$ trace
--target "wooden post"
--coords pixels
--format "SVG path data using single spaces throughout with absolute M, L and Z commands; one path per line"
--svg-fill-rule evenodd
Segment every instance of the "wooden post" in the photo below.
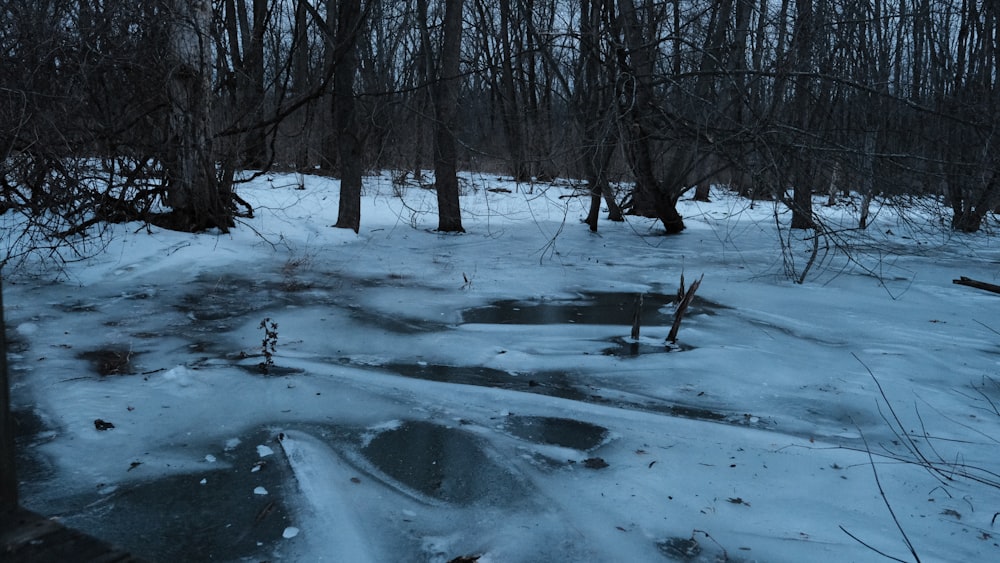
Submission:
M 17 487 L 17 481 L 15 473 L 14 428 L 10 407 L 9 394 L 10 390 L 7 374 L 7 353 L 5 333 L 5 327 L 3 318 L 2 278 L 0 275 L 0 512 L 14 509 L 18 506 Z

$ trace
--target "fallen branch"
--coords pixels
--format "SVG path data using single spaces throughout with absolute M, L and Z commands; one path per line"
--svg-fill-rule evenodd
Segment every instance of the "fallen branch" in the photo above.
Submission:
M 995 293 L 1000 294 L 1000 285 L 997 285 L 985 282 L 974 280 L 964 276 L 959 279 L 953 280 L 954 284 L 962 285 L 971 287 Z

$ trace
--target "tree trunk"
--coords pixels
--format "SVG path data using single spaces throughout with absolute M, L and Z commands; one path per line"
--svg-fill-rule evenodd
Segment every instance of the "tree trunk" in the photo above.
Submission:
M 265 76 L 264 67 L 264 37 L 269 17 L 268 0 L 252 0 L 252 27 L 244 38 L 243 70 L 240 90 L 241 106 L 238 110 L 249 112 L 249 124 L 252 128 L 247 132 L 244 144 L 243 166 L 252 169 L 263 169 L 268 165 L 266 134 L 266 128 L 261 125 L 264 119 L 265 90 L 264 83 Z M 240 0 L 241 17 L 246 25 L 246 0 Z M 236 50 L 237 45 L 231 45 L 230 49 Z
M 517 92 L 514 79 L 511 40 L 511 0 L 500 0 L 499 4 L 500 18 L 500 42 L 501 84 L 500 93 L 502 105 L 502 116 L 509 154 L 512 161 L 512 174 L 515 182 L 527 182 L 532 179 L 526 163 L 523 129 L 523 113 L 519 107 Z
M 264 34 L 269 16 L 267 0 L 252 0 L 252 26 L 248 0 L 225 0 L 221 5 L 223 21 L 227 44 L 220 43 L 217 58 L 217 72 L 219 76 L 232 76 L 222 82 L 232 116 L 231 120 L 245 131 L 232 139 L 227 158 L 244 168 L 261 169 L 267 166 L 265 130 L 261 125 L 263 121 L 264 87 Z
M 653 125 L 650 121 L 650 113 L 655 105 L 653 81 L 654 65 L 651 51 L 656 43 L 647 39 L 638 20 L 633 0 L 618 0 L 628 54 L 629 65 L 635 81 L 634 101 L 626 112 L 632 117 L 627 127 L 629 141 L 627 146 L 638 192 L 645 191 L 652 201 L 654 213 L 664 226 L 666 234 L 680 233 L 685 227 L 683 220 L 676 208 L 677 194 L 670 193 L 656 178 L 651 143 Z M 679 167 L 673 165 L 670 170 L 677 172 Z
M 585 222 L 593 232 L 597 232 L 602 196 L 608 204 L 610 220 L 623 221 L 620 208 L 615 201 L 609 185 L 607 175 L 617 138 L 613 112 L 613 87 L 614 65 L 602 63 L 600 53 L 601 29 L 603 18 L 602 0 L 581 0 L 580 47 L 580 58 L 576 73 L 576 118 L 582 130 L 582 143 L 581 156 L 583 171 L 590 190 L 590 209 Z
M 813 0 L 795 0 L 797 19 L 793 40 L 794 46 L 795 65 L 799 73 L 795 79 L 794 107 L 796 112 L 794 118 L 800 129 L 801 136 L 805 137 L 810 125 L 812 109 L 810 107 L 810 91 L 812 67 L 812 48 L 814 37 Z M 792 217 L 791 229 L 811 229 L 815 227 L 812 205 L 812 190 L 815 179 L 815 165 L 811 151 L 804 147 L 797 150 L 798 158 L 795 164 L 793 194 L 791 204 Z
M 436 82 L 435 95 L 436 132 L 435 137 L 435 180 L 439 213 L 439 232 L 465 232 L 462 227 L 457 172 L 457 147 L 455 129 L 457 125 L 457 116 L 460 81 L 459 75 L 462 28 L 462 16 L 463 0 L 444 0 L 445 8 L 442 43 L 438 77 Z
M 167 191 L 166 203 L 174 210 L 169 226 L 185 231 L 199 231 L 211 228 L 218 228 L 225 232 L 234 225 L 231 182 L 219 177 L 211 142 L 210 125 L 212 97 L 210 35 L 212 20 L 211 2 L 207 0 L 172 0 L 173 18 L 170 22 L 170 56 L 173 69 L 168 78 L 167 91 L 170 107 L 168 124 L 169 134 L 164 161 Z
M 361 161 L 361 145 L 354 93 L 354 84 L 358 63 L 356 40 L 361 14 L 361 0 L 340 0 L 338 7 L 336 40 L 344 50 L 344 55 L 337 61 L 334 71 L 334 85 L 333 108 L 334 121 L 337 132 L 340 167 L 340 189 L 338 217 L 335 227 L 353 229 L 357 234 L 360 226 L 361 196 L 363 169 Z
M 18 504 L 18 489 L 15 468 L 15 453 L 14 428 L 9 399 L 10 388 L 8 380 L 7 365 L 7 351 L 6 347 L 2 289 L 2 277 L 0 277 L 0 512 L 17 508 Z
M 308 92 L 312 84 L 310 77 L 308 16 L 305 0 L 297 0 L 295 9 L 291 69 L 293 94 L 298 95 Z M 310 164 L 309 137 L 308 125 L 314 104 L 310 102 L 296 112 L 295 122 L 299 130 L 298 137 L 295 144 L 294 161 L 295 170 L 301 172 L 306 171 Z

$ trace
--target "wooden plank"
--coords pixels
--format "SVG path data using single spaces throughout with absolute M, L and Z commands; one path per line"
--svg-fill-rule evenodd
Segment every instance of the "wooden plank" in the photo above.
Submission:
M 141 560 L 104 542 L 67 528 L 55 520 L 46 518 L 24 509 L 16 509 L 0 512 L 0 560 L 11 563 L 62 563 L 69 562 L 92 563 L 143 563 Z

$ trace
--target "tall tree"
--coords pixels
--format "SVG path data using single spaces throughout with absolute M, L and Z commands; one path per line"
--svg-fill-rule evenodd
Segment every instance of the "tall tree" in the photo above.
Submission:
M 794 80 L 795 88 L 792 111 L 796 133 L 800 139 L 808 136 L 815 109 L 811 106 L 814 94 L 811 89 L 814 78 L 813 65 L 813 54 L 815 29 L 813 0 L 795 0 L 797 20 L 793 37 L 793 54 L 796 73 Z M 790 204 L 792 215 L 791 227 L 795 229 L 810 229 L 815 226 L 812 207 L 812 192 L 815 179 L 815 171 L 811 153 L 805 144 L 801 144 L 792 150 L 798 154 L 795 162 L 793 194 Z
M 210 0 L 170 0 L 169 41 L 168 59 L 171 69 L 166 86 L 169 110 L 166 152 L 163 160 L 166 178 L 167 204 L 173 209 L 172 226 L 184 230 L 197 231 L 216 227 L 225 232 L 234 225 L 233 197 L 231 179 L 220 175 L 212 148 L 211 118 L 213 101 L 211 36 L 212 8 Z
M 523 111 L 520 104 L 514 76 L 514 56 L 511 37 L 514 33 L 512 20 L 511 0 L 499 0 L 500 20 L 500 95 L 502 102 L 502 116 L 509 152 L 512 162 L 513 176 L 516 182 L 524 182 L 529 181 L 531 175 L 527 167 L 525 152 L 527 147 L 524 138 Z
M 269 25 L 271 11 L 267 0 L 252 0 L 251 5 L 245 0 L 224 0 L 222 7 L 222 25 L 224 33 L 220 33 L 217 58 L 218 74 L 228 78 L 220 82 L 227 97 L 231 115 L 228 119 L 240 129 L 241 134 L 232 136 L 229 158 L 242 168 L 263 169 L 268 163 L 266 140 L 266 130 L 263 126 L 265 97 L 265 33 Z
M 434 84 L 435 130 L 434 164 L 439 218 L 439 232 L 464 232 L 461 217 L 457 171 L 457 150 L 456 133 L 461 79 L 459 75 L 463 24 L 462 18 L 463 0 L 443 0 L 445 10 L 442 27 L 442 36 L 438 75 Z
M 338 219 L 335 226 L 339 228 L 350 228 L 357 233 L 360 227 L 361 197 L 363 169 L 361 152 L 362 144 L 360 127 L 358 123 L 354 87 L 358 66 L 357 42 L 358 30 L 362 19 L 361 0 L 339 0 L 338 5 L 336 39 L 344 53 L 336 63 L 334 71 L 334 80 L 333 113 L 339 148 L 340 172 L 340 189 Z
M 623 217 L 610 186 L 608 176 L 618 139 L 614 94 L 614 85 L 617 79 L 615 62 L 602 60 L 602 42 L 606 35 L 604 26 L 610 24 L 614 7 L 604 0 L 580 0 L 580 39 L 579 56 L 575 76 L 575 116 L 581 130 L 580 152 L 583 171 L 590 193 L 590 207 L 585 222 L 593 233 L 597 231 L 602 198 L 606 201 L 609 211 L 609 220 L 622 221 Z
M 652 25 L 644 27 L 641 23 L 633 0 L 618 0 L 619 14 L 621 18 L 628 63 L 626 70 L 632 83 L 631 99 L 623 106 L 625 111 L 627 139 L 626 148 L 629 154 L 629 162 L 635 178 L 637 192 L 644 192 L 651 200 L 656 217 L 661 221 L 667 234 L 676 234 L 685 229 L 683 219 L 675 207 L 681 191 L 667 187 L 656 175 L 653 142 L 658 127 L 656 121 L 657 103 L 655 85 L 655 49 L 658 42 L 646 32 Z M 683 180 L 679 178 L 677 166 L 672 166 L 670 171 L 675 175 L 671 180 L 676 186 L 682 186 Z M 652 18 L 652 14 L 647 12 L 647 17 Z

